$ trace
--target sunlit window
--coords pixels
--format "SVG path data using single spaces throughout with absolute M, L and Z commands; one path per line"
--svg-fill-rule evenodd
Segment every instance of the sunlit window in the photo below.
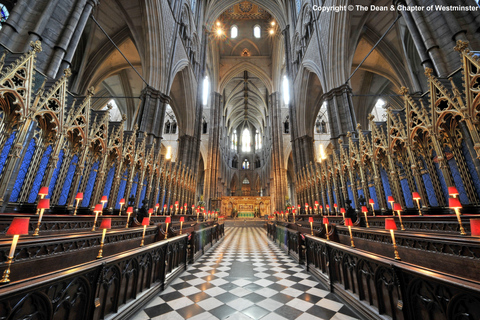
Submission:
M 247 128 L 245 128 L 242 133 L 242 151 L 245 152 L 251 152 L 251 137 L 250 130 Z
M 289 86 L 289 82 L 287 76 L 286 78 L 286 74 L 283 78 L 283 96 L 285 105 L 288 105 L 290 102 Z
M 232 135 L 231 142 L 231 148 L 232 150 L 236 150 L 237 146 L 237 133 L 235 129 Z
M 242 169 L 247 170 L 250 168 L 250 163 L 248 159 L 245 159 L 242 164 Z M 249 184 L 248 179 L 246 183 L 244 179 L 243 185 L 244 184 Z
M 238 27 L 235 25 L 234 24 L 231 28 L 231 38 L 237 38 L 238 34 Z
M 208 101 L 209 92 L 210 88 L 209 89 L 210 84 L 208 76 L 207 75 L 204 79 L 203 84 L 203 105 L 207 105 Z
M 373 120 L 377 122 L 382 122 L 387 120 L 387 116 L 386 103 L 383 99 L 379 98 L 376 103 L 374 107 L 371 112 L 371 113 L 374 117 L 374 119 Z
M 255 150 L 260 150 L 262 147 L 262 138 L 258 130 L 256 130 L 255 139 Z
M 254 26 L 253 31 L 254 37 L 257 38 L 261 38 L 261 27 L 259 25 L 255 25 L 257 26 Z

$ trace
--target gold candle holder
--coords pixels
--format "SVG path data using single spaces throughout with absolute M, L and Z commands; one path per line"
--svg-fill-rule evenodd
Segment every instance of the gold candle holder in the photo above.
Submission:
M 394 230 L 397 230 L 397 227 L 394 219 L 392 218 L 386 218 L 385 221 L 385 228 L 386 230 L 390 230 L 391 237 L 394 250 L 394 254 L 395 260 L 401 260 L 400 256 L 399 256 L 396 243 L 394 234 Z
M 103 252 L 104 242 L 106 234 L 107 229 L 111 229 L 111 218 L 104 218 L 101 223 L 101 224 L 99 228 L 102 229 L 102 236 L 100 245 L 100 249 L 98 255 L 97 254 L 97 259 L 99 259 L 103 257 Z
M 21 218 L 15 217 L 12 222 L 6 233 L 7 236 L 13 236 L 11 247 L 7 259 L 6 263 L 7 267 L 4 271 L 0 284 L 5 284 L 10 282 L 11 266 L 13 262 L 15 251 L 20 235 L 28 235 L 28 230 L 30 218 Z
M 33 234 L 33 236 L 38 236 L 39 234 L 39 230 L 41 223 L 44 211 L 45 210 L 50 208 L 50 199 L 40 199 L 37 206 L 37 209 L 40 210 L 39 217 L 38 219 L 36 228 Z
M 369 227 L 368 216 L 368 208 L 366 206 L 362 206 L 362 211 L 364 214 L 366 221 L 366 227 L 369 228 L 370 226 Z
M 353 225 L 351 218 L 346 218 L 345 221 L 345 225 L 348 227 L 350 236 L 351 243 L 351 247 L 355 248 L 354 242 L 353 240 L 353 236 L 351 228 Z
M 402 209 L 400 204 L 396 203 L 394 203 L 394 211 L 396 211 L 400 221 L 401 225 L 401 230 L 404 231 L 405 231 L 405 230 L 402 219 L 401 214 Z
M 328 227 L 329 221 L 327 217 L 325 216 L 323 219 L 323 224 L 325 224 L 325 226 L 326 236 L 327 240 L 331 240 L 329 238 L 329 234 Z
M 460 208 L 461 210 L 462 206 L 458 198 L 450 198 L 449 201 L 449 207 L 453 209 L 454 210 L 459 224 L 460 232 L 461 235 L 465 235 L 467 234 L 462 224 L 461 217 Z
M 166 240 L 168 236 L 168 231 L 169 223 L 171 222 L 171 218 L 170 217 L 166 217 L 165 221 L 166 225 L 165 238 Z
M 146 228 L 150 223 L 150 218 L 144 218 L 142 221 L 143 230 L 141 243 L 140 246 L 144 246 L 144 240 L 146 229 Z

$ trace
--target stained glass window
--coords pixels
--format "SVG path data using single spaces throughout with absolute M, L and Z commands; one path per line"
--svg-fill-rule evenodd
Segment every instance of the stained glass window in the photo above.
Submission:
M 248 159 L 245 159 L 242 164 L 242 169 L 247 170 L 250 168 L 250 163 Z
M 0 29 L 2 28 L 2 24 L 7 20 L 9 16 L 9 12 L 5 6 L 6 5 L 4 5 L 0 3 Z
M 302 0 L 296 0 L 296 6 L 297 16 L 300 12 L 302 3 Z

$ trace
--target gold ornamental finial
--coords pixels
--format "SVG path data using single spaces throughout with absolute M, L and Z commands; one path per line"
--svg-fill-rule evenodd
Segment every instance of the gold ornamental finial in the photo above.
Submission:
M 94 88 L 93 86 L 91 87 L 87 90 L 87 95 L 92 96 L 94 95 Z
M 368 120 L 371 121 L 376 117 L 372 114 L 369 114 L 367 117 Z
M 399 91 L 399 94 L 404 95 L 408 94 L 409 89 L 407 87 L 403 86 L 402 86 Z
M 467 41 L 457 40 L 456 45 L 454 48 L 454 50 L 461 53 L 461 52 L 468 51 L 466 52 L 470 51 L 468 49 L 469 42 Z
M 430 78 L 432 77 L 433 69 L 426 67 L 425 70 L 425 75 L 428 77 L 426 78 Z
M 40 40 L 36 40 L 34 43 L 33 40 L 30 44 L 30 45 L 36 53 L 41 52 L 42 50 L 42 48 Z
M 362 128 L 361 124 L 359 123 L 357 123 L 357 130 L 361 130 Z
M 72 74 L 71 70 L 72 69 L 68 68 L 64 70 L 64 74 L 66 77 L 70 77 Z

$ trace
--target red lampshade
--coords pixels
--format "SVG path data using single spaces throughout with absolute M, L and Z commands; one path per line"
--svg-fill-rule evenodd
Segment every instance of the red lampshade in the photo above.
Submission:
M 284 213 L 282 210 L 281 212 L 282 216 Z
M 401 211 L 402 209 L 401 205 L 398 203 L 394 203 L 393 208 L 394 211 Z
M 28 235 L 29 222 L 30 218 L 23 218 L 15 217 L 9 227 L 6 233 L 6 235 Z
M 154 211 L 153 208 L 150 208 L 148 211 L 149 214 L 153 214 Z
M 125 203 L 125 199 L 123 198 L 121 199 L 120 199 L 119 203 L 120 205 L 124 205 Z
M 180 222 L 184 222 L 184 217 L 180 217 Z
M 470 223 L 471 233 L 472 236 L 480 236 L 480 219 L 470 219 Z
M 196 209 L 195 208 L 195 205 L 192 205 L 192 210 Z
M 448 192 L 450 196 L 457 195 L 459 194 L 457 188 L 453 186 L 449 187 L 448 188 Z
M 201 211 L 200 210 L 198 207 L 196 210 L 197 214 Z
M 353 226 L 353 224 L 351 218 L 346 218 L 345 221 L 345 226 Z
M 179 201 L 175 201 L 175 205 L 178 206 L 179 205 Z
M 184 203 L 184 207 L 187 207 L 187 203 Z
M 462 206 L 458 198 L 449 198 L 449 207 L 454 209 L 457 208 L 462 208 Z
M 101 202 L 108 202 L 108 200 L 107 196 L 102 196 L 100 203 Z
M 334 203 L 334 208 L 337 208 L 338 207 L 336 203 Z
M 330 207 L 327 203 L 326 208 L 326 209 L 330 209 Z
M 368 213 L 368 210 L 366 206 L 362 206 L 361 210 L 362 208 L 362 213 Z
M 103 210 L 103 205 L 101 204 L 97 204 L 94 209 L 94 212 L 102 212 Z
M 164 210 L 168 209 L 167 208 L 167 205 L 166 204 L 163 206 Z
M 323 224 L 324 224 L 328 225 L 329 223 L 329 221 L 327 217 L 324 217 L 323 220 Z
M 309 206 L 308 203 L 305 203 L 305 207 L 307 208 Z
M 159 203 L 156 203 L 155 207 L 157 210 L 160 206 Z
M 421 198 L 418 192 L 413 192 L 412 194 L 412 198 L 415 200 L 420 200 Z
M 126 212 L 131 214 L 132 212 L 133 214 L 133 207 L 128 207 Z
M 322 210 L 323 210 L 323 206 L 321 205 L 318 207 Z
M 173 205 L 171 205 L 170 208 L 170 210 L 173 210 Z
M 393 197 L 394 196 L 388 196 L 388 202 L 394 202 L 395 201 Z
M 209 209 L 208 214 L 211 214 L 211 211 Z M 283 215 L 283 210 L 282 213 Z
M 171 223 L 171 217 L 169 216 L 167 216 L 165 220 L 165 223 Z
M 37 206 L 37 209 L 50 209 L 50 199 L 40 199 Z
M 373 199 L 369 199 L 369 203 L 370 205 L 374 205 L 375 203 Z
M 319 205 L 318 201 L 315 201 L 315 206 L 318 206 Z
M 83 200 L 84 196 L 83 192 L 79 192 L 79 194 L 78 192 L 75 198 L 75 200 Z
M 397 227 L 394 219 L 392 218 L 386 218 L 385 221 L 385 229 L 388 230 L 397 230 Z
M 104 218 L 103 220 L 102 218 L 101 224 L 99 228 L 100 229 L 111 229 L 111 218 Z
M 298 204 L 297 207 L 300 208 L 301 206 L 302 205 Z
M 150 225 L 150 219 L 148 217 L 144 217 L 142 221 L 142 226 L 146 226 Z
M 312 223 L 313 223 L 313 217 L 309 217 L 309 222 Z
M 345 208 L 341 208 L 340 211 L 342 213 L 346 213 L 346 212 Z
M 292 210 L 293 214 L 296 214 L 296 209 L 294 209 Z
M 39 195 L 44 196 L 48 195 L 48 187 L 44 187 L 46 186 L 42 187 L 41 186 L 39 193 L 38 193 Z

